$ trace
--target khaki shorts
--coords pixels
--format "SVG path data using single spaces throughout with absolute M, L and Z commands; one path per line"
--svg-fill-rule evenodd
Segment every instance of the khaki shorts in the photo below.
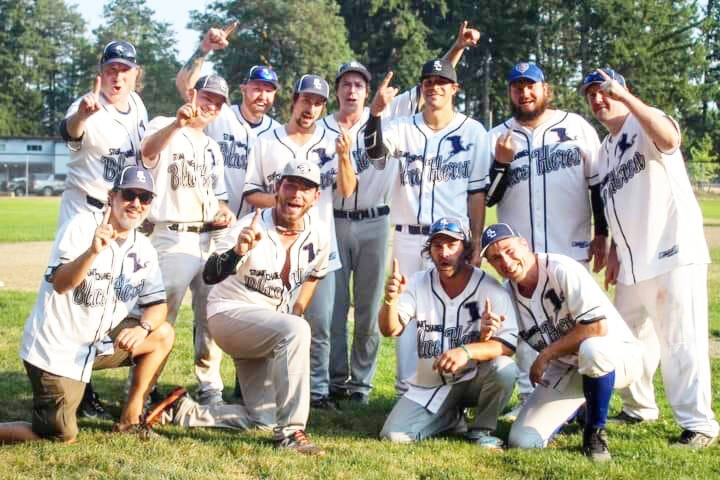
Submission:
M 81 381 L 49 373 L 24 361 L 25 368 L 32 387 L 33 394 L 32 431 L 43 438 L 60 441 L 69 441 L 74 439 L 78 432 L 76 413 L 83 396 L 86 384 Z M 127 351 L 116 349 L 113 354 L 96 357 L 92 370 L 99 370 L 133 365 L 132 359 Z M 128 318 L 122 321 L 109 335 L 113 340 L 122 329 L 135 326 L 139 324 L 138 320 Z

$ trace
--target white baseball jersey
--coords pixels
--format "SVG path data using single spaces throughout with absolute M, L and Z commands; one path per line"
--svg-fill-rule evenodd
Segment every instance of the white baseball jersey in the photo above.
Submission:
M 591 235 L 591 208 L 589 187 L 600 182 L 597 172 L 597 154 L 600 143 L 595 129 L 579 115 L 557 110 L 547 121 L 533 129 L 525 127 L 512 118 L 490 130 L 490 152 L 493 159 L 497 140 L 509 130 L 512 134 L 515 156 L 506 173 L 508 177 L 508 186 L 497 207 L 498 220 L 511 226 L 528 240 L 533 251 L 560 253 L 580 261 L 587 261 Z
M 204 133 L 199 137 L 186 126 L 174 135 L 165 149 L 161 151 L 157 164 L 151 171 L 154 175 L 156 188 L 156 199 L 152 204 L 148 219 L 154 223 L 201 223 L 212 222 L 218 210 L 218 200 L 227 200 L 224 176 L 223 157 L 218 144 Z M 148 125 L 147 137 L 175 121 L 174 117 L 156 117 Z
M 392 102 L 383 113 L 383 117 L 393 118 L 398 117 L 406 117 L 411 116 L 419 112 L 419 104 L 422 97 L 419 85 L 416 85 L 403 92 L 394 98 Z
M 322 278 L 328 273 L 328 259 L 330 251 L 329 239 L 325 231 L 325 225 L 318 225 L 314 216 L 306 214 L 304 218 L 304 229 L 290 248 L 290 263 L 288 285 L 284 285 L 281 275 L 286 259 L 286 253 L 273 220 L 272 209 L 262 209 L 258 226 L 263 236 L 248 253 L 240 259 L 235 272 L 212 288 L 208 297 L 208 317 L 249 304 L 265 307 L 287 313 L 291 311 L 302 283 L 311 277 Z M 216 253 L 223 254 L 235 246 L 240 232 L 252 222 L 254 213 L 242 218 L 217 241 Z
M 258 124 L 253 124 L 244 119 L 240 112 L 238 105 L 233 105 L 232 110 L 236 113 L 237 117 L 249 126 L 257 138 L 265 134 L 267 134 L 278 128 L 282 126 L 282 124 L 278 122 L 271 117 L 267 115 L 263 115 L 262 119 Z
M 305 160 L 315 163 L 319 168 L 321 173 L 320 198 L 314 207 L 310 210 L 310 214 L 315 216 L 319 226 L 331 235 L 330 271 L 335 271 L 341 267 L 335 234 L 333 211 L 333 191 L 336 182 L 338 163 L 335 147 L 335 135 L 321 127 L 319 122 L 312 137 L 303 145 L 298 145 L 289 138 L 285 127 L 278 128 L 259 138 L 250 152 L 244 195 L 256 192 L 275 193 L 276 183 L 288 161 L 292 159 Z
M 486 191 L 489 186 L 490 159 L 486 131 L 480 123 L 457 111 L 452 121 L 442 130 L 434 131 L 425 124 L 422 113 L 409 117 L 398 117 L 383 126 L 383 140 L 389 151 L 386 168 L 395 168 L 391 205 L 391 224 L 427 225 L 444 216 L 467 218 L 467 194 Z
M 20 352 L 21 358 L 34 366 L 54 374 L 89 383 L 96 350 L 106 347 L 109 332 L 123 320 L 136 305 L 142 308 L 165 302 L 165 291 L 155 250 L 146 237 L 133 230 L 125 241 L 120 244 L 114 241 L 97 256 L 82 283 L 68 292 L 61 294 L 54 290 L 51 280 L 55 269 L 76 259 L 91 246 L 96 229 L 103 219 L 101 213 L 80 212 L 61 227 L 55 241 L 46 276 L 42 284 L 35 307 L 26 322 Z
M 622 348 L 622 343 L 638 343 L 620 315 L 584 265 L 564 255 L 549 253 L 538 253 L 538 282 L 531 298 L 522 296 L 514 282 L 507 282 L 517 305 L 519 336 L 535 350 L 539 352 L 569 332 L 578 324 L 588 324 L 602 320 L 607 321 L 607 337 L 618 341 L 618 348 Z M 557 372 L 566 373 L 568 368 L 577 368 L 578 362 L 577 353 L 563 356 L 554 361 L 562 365 Z
M 127 112 L 121 112 L 107 102 L 104 96 L 100 96 L 101 109 L 86 120 L 84 134 L 80 140 L 68 142 L 69 154 L 68 172 L 66 183 L 68 188 L 76 188 L 101 201 L 106 202 L 108 193 L 113 186 L 115 178 L 125 166 L 140 164 L 140 143 L 148 123 L 147 113 L 144 104 L 138 95 L 132 92 L 128 98 L 129 108 Z M 82 97 L 72 103 L 66 113 L 66 118 L 77 113 Z
M 517 344 L 518 333 L 515 310 L 510 295 L 498 282 L 479 268 L 475 268 L 463 292 L 453 298 L 448 296 L 441 284 L 437 270 L 433 267 L 416 273 L 412 276 L 405 291 L 401 294 L 397 308 L 400 322 L 405 325 L 414 320 L 417 324 L 417 347 L 418 363 L 415 375 L 408 380 L 410 385 L 406 396 L 434 413 L 442 404 L 452 384 L 472 379 L 475 374 L 475 363 L 471 363 L 469 368 L 457 374 L 441 374 L 432 369 L 433 362 L 446 351 L 473 342 L 478 342 L 480 338 L 481 320 L 485 300 L 489 298 L 494 311 L 506 317 L 501 328 L 493 337 L 514 350 Z
M 702 213 L 693 193 L 679 148 L 669 154 L 661 152 L 631 113 L 626 119 L 620 132 L 616 135 L 607 135 L 602 144 L 599 160 L 599 171 L 602 182 L 602 197 L 611 234 L 616 245 L 620 264 L 618 282 L 629 285 L 658 276 L 682 265 L 711 263 L 704 234 Z

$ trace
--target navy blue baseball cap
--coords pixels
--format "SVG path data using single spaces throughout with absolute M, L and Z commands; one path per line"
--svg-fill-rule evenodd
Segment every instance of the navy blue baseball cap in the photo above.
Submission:
M 598 70 L 594 70 L 587 75 L 586 75 L 581 84 L 580 89 L 580 93 L 584 96 L 586 92 L 590 85 L 597 84 L 601 84 L 605 82 L 604 78 L 596 71 Z M 627 88 L 626 82 L 623 76 L 614 70 L 608 67 L 602 69 L 602 71 L 606 73 L 611 79 L 616 81 L 625 88 Z
M 131 189 L 138 189 L 147 191 L 151 193 L 155 194 L 154 185 L 154 180 L 150 172 L 139 166 L 128 166 L 123 169 L 120 174 L 116 177 L 114 185 L 114 190 Z
M 520 236 L 510 225 L 503 223 L 497 223 L 486 228 L 481 238 L 481 248 L 480 257 L 484 256 L 486 249 L 494 243 L 505 238 L 516 237 Z
M 340 66 L 337 71 L 335 81 L 337 87 L 337 83 L 342 76 L 347 73 L 354 72 L 360 74 L 365 80 L 369 84 L 371 80 L 371 74 L 367 68 L 362 64 L 357 61 L 353 60 Z
M 545 82 L 544 71 L 535 63 L 522 62 L 514 65 L 508 75 L 508 83 L 511 84 L 516 81 L 522 79 L 526 79 L 532 82 Z
M 268 83 L 273 85 L 277 90 L 280 86 L 277 74 L 271 67 L 263 65 L 255 65 L 249 69 L 245 82 L 245 83 L 249 83 L 251 81 L 260 81 Z
M 470 235 L 462 220 L 454 217 L 442 217 L 433 223 L 430 228 L 430 240 L 438 235 L 445 235 L 455 239 L 464 241 L 469 240 Z
M 204 91 L 218 95 L 224 98 L 225 102 L 228 104 L 230 103 L 229 96 L 229 88 L 227 82 L 221 76 L 212 74 L 214 75 L 207 75 L 200 78 L 196 83 L 194 87 L 197 92 Z
M 104 65 L 112 63 L 121 63 L 132 68 L 138 67 L 136 60 L 136 50 L 134 46 L 128 42 L 122 41 L 110 41 L 104 48 L 100 63 Z
M 295 86 L 294 91 L 295 94 L 310 93 L 318 95 L 327 100 L 329 96 L 329 87 L 327 82 L 320 76 L 312 74 L 307 74 L 302 76 Z
M 420 81 L 431 76 L 437 76 L 458 84 L 456 71 L 450 61 L 442 58 L 428 61 L 423 66 L 421 72 Z

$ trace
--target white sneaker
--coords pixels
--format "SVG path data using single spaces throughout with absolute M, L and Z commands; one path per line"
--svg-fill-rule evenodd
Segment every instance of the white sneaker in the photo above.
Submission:
M 487 429 L 472 429 L 465 433 L 465 438 L 473 442 L 482 448 L 494 451 L 501 451 L 504 444 L 503 440 L 493 435 L 491 430 Z

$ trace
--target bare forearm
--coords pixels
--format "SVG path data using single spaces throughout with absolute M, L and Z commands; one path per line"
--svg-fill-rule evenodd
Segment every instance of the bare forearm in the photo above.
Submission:
M 471 359 L 480 362 L 491 360 L 502 355 L 512 356 L 513 352 L 511 349 L 501 342 L 497 340 L 488 340 L 490 341 L 468 343 L 464 346 L 470 353 Z
M 337 184 L 338 190 L 342 196 L 346 198 L 350 196 L 355 192 L 357 185 L 357 179 L 351 163 L 349 154 L 340 155 L 338 161 L 338 169 Z
M 176 79 L 176 87 L 178 91 L 185 100 L 188 101 L 187 92 L 192 88 L 193 88 L 199 78 L 208 52 L 204 52 L 201 45 L 193 54 L 177 74 Z
M 80 285 L 85 278 L 97 255 L 90 248 L 74 260 L 57 268 L 53 274 L 52 279 L 53 287 L 56 292 L 62 294 Z
M 167 317 L 167 303 L 160 303 L 162 304 L 157 304 L 144 308 L 142 312 L 142 316 L 141 320 L 150 324 L 152 331 L 156 330 L 160 325 L 166 321 Z
M 382 334 L 387 337 L 400 335 L 405 328 L 399 320 L 396 302 L 384 302 L 379 313 L 379 328 Z
M 258 208 L 272 208 L 275 204 L 275 194 L 271 193 L 260 192 L 258 191 L 246 195 L 245 198 L 253 207 Z
M 296 300 L 292 310 L 293 314 L 300 316 L 303 316 L 308 306 L 311 301 L 319 279 L 315 278 L 312 278 L 305 281 L 301 286 Z
M 485 219 L 486 197 L 485 192 L 478 192 L 469 195 L 468 200 L 468 206 L 471 230 L 472 236 L 476 244 L 479 244 L 483 232 Z
M 457 63 L 458 64 L 462 58 L 465 48 L 466 47 L 460 46 L 456 41 L 448 51 L 444 54 L 443 59 L 450 61 L 452 63 L 453 67 L 457 67 Z
M 85 129 L 85 123 L 89 117 L 83 115 L 79 112 L 75 112 L 75 113 L 68 117 L 65 122 L 67 133 L 70 137 L 76 139 L 82 137 L 84 133 Z

